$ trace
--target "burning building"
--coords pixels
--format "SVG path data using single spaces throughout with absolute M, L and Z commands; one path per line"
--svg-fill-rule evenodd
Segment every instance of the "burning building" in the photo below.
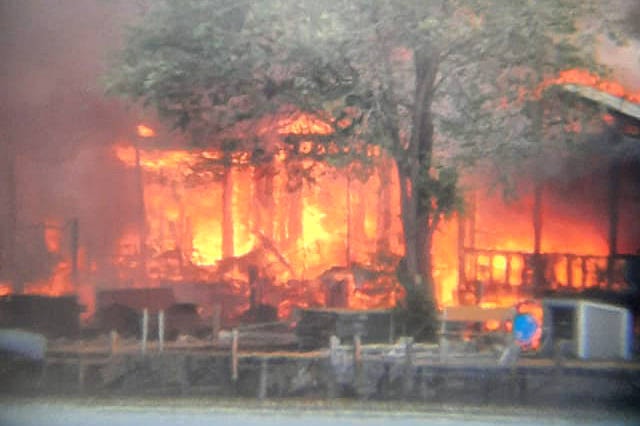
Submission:
M 232 321 L 252 310 L 285 318 L 297 307 L 332 307 L 354 309 L 394 308 L 405 293 L 395 277 L 396 264 L 403 254 L 400 197 L 394 164 L 381 150 L 366 151 L 367 163 L 336 167 L 320 160 L 326 149 L 339 149 L 330 144 L 330 127 L 318 118 L 299 113 L 262 121 L 250 128 L 237 130 L 236 137 L 287 140 L 288 144 L 272 143 L 278 149 L 262 153 L 266 161 L 251 161 L 255 151 L 230 155 L 206 149 L 185 149 L 147 126 L 138 126 L 138 135 L 122 139 L 104 151 L 113 163 L 127 192 L 127 209 L 107 251 L 96 254 L 83 235 L 84 224 L 77 220 L 48 220 L 24 237 L 29 253 L 16 256 L 41 267 L 42 271 L 30 271 L 22 279 L 25 293 L 56 295 L 78 294 L 89 315 L 94 311 L 96 292 L 122 288 L 172 288 L 178 302 L 198 302 L 210 315 L 215 305 L 222 306 L 224 319 Z M 439 305 L 464 304 L 508 305 L 550 291 L 575 291 L 593 288 L 625 290 L 630 286 L 623 273 L 640 242 L 638 192 L 638 99 L 619 92 L 617 86 L 598 80 L 566 77 L 553 83 L 606 110 L 605 129 L 593 142 L 591 155 L 556 164 L 539 186 L 520 181 L 519 198 L 511 203 L 476 186 L 471 188 L 466 216 L 443 224 L 434 241 L 434 273 Z M 287 148 L 300 154 L 295 161 L 289 161 Z M 12 292 L 8 279 L 1 288 L 4 293 Z
M 360 178 L 353 177 L 351 172 L 328 166 L 310 157 L 293 164 L 286 161 L 287 152 L 277 151 L 270 162 L 251 165 L 246 155 L 240 154 L 226 161 L 219 152 L 204 150 L 139 150 L 120 145 L 115 148 L 115 155 L 128 167 L 135 169 L 140 183 L 141 210 L 145 220 L 122 237 L 121 254 L 117 267 L 119 281 L 137 285 L 175 285 L 177 293 L 200 282 L 203 294 L 210 293 L 213 300 L 203 301 L 206 306 L 226 297 L 239 296 L 244 302 L 232 304 L 236 315 L 251 305 L 276 306 L 279 316 L 287 316 L 294 307 L 323 306 L 327 304 L 353 309 L 392 307 L 401 290 L 393 278 L 394 261 L 383 263 L 377 257 L 381 252 L 391 259 L 401 256 L 401 227 L 397 220 L 399 205 L 388 188 L 393 186 L 394 173 L 385 165 L 391 162 L 378 153 L 371 153 L 372 165 L 368 173 Z M 300 114 L 290 119 L 277 121 L 276 133 L 284 137 L 296 136 L 300 139 L 294 149 L 311 154 L 317 147 L 312 137 L 329 133 L 329 126 L 314 118 Z M 141 269 L 144 280 L 138 280 Z
M 495 196 L 472 195 L 470 213 L 461 229 L 460 244 L 458 300 L 464 304 L 482 303 L 497 304 L 550 294 L 579 294 L 612 299 L 627 304 L 636 311 L 638 307 L 638 280 L 632 271 L 637 263 L 640 245 L 638 190 L 640 158 L 638 148 L 640 121 L 639 97 L 637 93 L 628 93 L 618 84 L 606 81 L 582 70 L 571 70 L 548 82 L 594 108 L 604 125 L 586 141 L 581 154 L 563 159 L 545 158 L 546 165 L 538 169 L 543 178 L 536 183 L 519 181 L 521 195 L 517 200 L 507 203 Z

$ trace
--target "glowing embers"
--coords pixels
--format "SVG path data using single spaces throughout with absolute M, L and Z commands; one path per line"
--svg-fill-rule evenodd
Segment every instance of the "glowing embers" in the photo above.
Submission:
M 282 135 L 294 134 L 297 135 L 327 135 L 333 133 L 333 128 L 327 123 L 317 118 L 307 114 L 298 114 L 294 116 L 284 119 L 278 120 L 278 133 Z

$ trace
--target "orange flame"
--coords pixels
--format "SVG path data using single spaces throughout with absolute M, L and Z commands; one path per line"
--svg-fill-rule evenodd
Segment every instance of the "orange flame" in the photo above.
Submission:
M 372 258 L 379 240 L 387 240 L 388 255 L 397 257 L 402 253 L 401 226 L 399 220 L 399 196 L 395 184 L 396 174 L 379 150 L 371 150 L 369 154 L 381 164 L 365 182 L 349 177 L 330 166 L 308 160 L 292 165 L 281 155 L 277 155 L 268 172 L 247 163 L 240 155 L 228 172 L 231 183 L 231 214 L 233 218 L 233 254 L 238 261 L 253 263 L 259 266 L 270 289 L 262 299 L 278 307 L 280 317 L 288 315 L 294 307 L 315 306 L 326 302 L 325 285 L 315 279 L 331 267 L 357 264 L 379 270 Z M 221 269 L 231 261 L 223 258 L 222 244 L 224 215 L 222 200 L 225 186 L 221 179 L 222 163 L 215 167 L 193 167 L 199 163 L 221 159 L 221 153 L 211 150 L 140 150 L 140 165 L 143 170 L 148 256 L 146 260 L 148 283 L 219 280 Z M 394 281 L 357 279 L 351 277 L 344 307 L 355 309 L 393 307 L 402 293 Z M 330 134 L 333 130 L 329 124 L 305 113 L 277 121 L 277 134 L 319 135 Z M 121 280 L 130 282 L 139 260 L 136 243 L 138 239 L 133 231 L 122 236 L 119 263 Z M 237 264 L 223 273 L 231 291 L 239 295 L 247 291 L 247 272 Z M 135 150 L 124 143 L 113 147 L 114 156 L 129 167 L 135 167 Z M 316 181 L 315 185 L 303 185 L 292 188 L 289 176 L 292 166 L 295 178 L 298 169 Z M 311 140 L 299 144 L 303 153 L 316 148 Z M 289 282 L 299 282 L 296 289 Z
M 305 135 L 327 135 L 333 133 L 333 130 L 328 123 L 306 114 L 299 114 L 292 118 L 285 119 L 278 121 L 278 133 L 284 135 L 288 134 Z
M 12 294 L 12 287 L 10 283 L 0 282 L 0 297 L 6 296 Z
M 138 124 L 136 127 L 137 135 L 142 138 L 150 138 L 155 136 L 156 134 L 153 128 L 150 127 L 144 124 Z
M 47 250 L 51 253 L 58 253 L 61 248 L 61 244 L 62 236 L 61 229 L 56 222 L 51 221 L 47 221 L 45 225 L 44 234 L 45 242 Z

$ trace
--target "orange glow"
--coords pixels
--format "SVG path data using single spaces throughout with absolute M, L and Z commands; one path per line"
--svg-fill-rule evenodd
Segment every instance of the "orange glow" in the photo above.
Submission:
M 533 252 L 533 226 L 531 220 L 533 197 L 529 196 L 507 206 L 498 196 L 478 200 L 476 222 L 480 228 L 476 230 L 475 241 L 476 246 L 488 249 L 527 253 Z M 543 220 L 542 253 L 569 253 L 577 255 L 586 255 L 605 256 L 608 251 L 607 241 L 597 223 L 590 219 L 580 216 L 570 216 L 556 206 L 557 212 L 547 212 Z M 505 256 L 495 255 L 490 267 L 488 255 L 479 259 L 478 265 L 480 278 L 486 280 L 492 275 L 494 279 L 505 280 L 507 262 Z M 569 264 L 560 260 L 553 266 L 558 283 L 567 283 L 568 271 L 573 275 L 573 283 L 583 282 L 583 265 L 576 259 Z M 524 261 L 524 256 L 515 254 L 509 259 L 510 267 L 508 283 L 516 286 L 521 284 Z M 587 285 L 597 285 L 595 270 L 585 278 Z
M 223 258 L 222 246 L 224 214 L 222 202 L 225 186 L 221 178 L 224 168 L 220 153 L 212 150 L 140 150 L 140 165 L 143 171 L 144 196 L 147 230 L 146 282 L 139 282 L 134 273 L 140 261 L 137 245 L 137 232 L 134 228 L 122 236 L 117 263 L 120 280 L 138 285 L 154 285 L 168 282 L 206 282 L 224 279 L 229 291 L 242 297 L 248 294 L 247 264 L 257 266 L 268 287 L 262 299 L 277 307 L 280 317 L 288 316 L 295 307 L 320 306 L 327 302 L 326 285 L 317 278 L 331 268 L 356 264 L 379 271 L 381 267 L 374 261 L 378 243 L 384 241 L 388 255 L 399 257 L 402 253 L 402 243 L 397 176 L 392 164 L 377 148 L 368 152 L 380 164 L 365 181 L 347 177 L 346 172 L 325 164 L 308 160 L 288 164 L 285 151 L 276 156 L 267 174 L 258 166 L 253 166 L 241 155 L 235 156 L 230 172 L 231 210 L 233 221 L 233 252 L 235 263 Z M 395 264 L 390 264 L 381 278 L 345 278 L 349 283 L 343 307 L 357 309 L 393 307 L 404 292 L 392 277 Z M 330 125 L 312 116 L 298 114 L 277 122 L 277 133 L 305 135 L 329 134 L 333 131 Z M 124 143 L 113 147 L 114 155 L 128 167 L 135 167 L 135 150 Z M 292 187 L 292 180 L 304 169 L 316 183 Z M 299 147 L 301 154 L 317 149 L 312 141 L 301 141 Z M 249 307 L 246 303 L 233 309 L 237 309 Z
M 45 242 L 47 250 L 51 253 L 59 253 L 61 246 L 61 240 L 62 238 L 61 229 L 56 222 L 48 221 L 45 223 L 44 236 Z
M 615 123 L 615 119 L 614 116 L 608 113 L 602 115 L 603 120 L 607 125 L 611 125 Z
M 58 296 L 74 294 L 75 293 L 75 289 L 71 282 L 71 267 L 70 263 L 63 261 L 56 266 L 51 277 L 48 279 L 36 282 L 26 283 L 24 291 L 25 294 L 37 294 L 51 296 Z
M 496 331 L 500 329 L 502 325 L 502 322 L 498 320 L 489 320 L 484 323 L 484 326 L 485 330 L 490 331 Z
M 136 131 L 138 136 L 142 138 L 150 138 L 155 136 L 156 134 L 153 128 L 150 127 L 144 124 L 138 124 L 136 127 Z
M 249 267 L 257 267 L 264 288 L 261 302 L 277 307 L 280 318 L 286 317 L 297 307 L 327 306 L 332 296 L 329 291 L 332 282 L 321 278 L 329 271 L 336 271 L 331 279 L 344 285 L 344 294 L 339 307 L 354 309 L 391 308 L 403 299 L 405 293 L 393 274 L 403 251 L 399 182 L 394 162 L 379 147 L 367 151 L 374 165 L 369 176 L 361 179 L 325 163 L 288 159 L 285 149 L 274 150 L 274 161 L 267 166 L 250 164 L 246 155 L 238 154 L 226 169 L 220 152 L 213 150 L 139 150 L 145 213 L 145 260 L 141 262 L 139 227 L 131 222 L 119 237 L 112 271 L 114 286 L 175 286 L 203 283 L 235 298 L 232 307 L 224 306 L 237 315 L 249 306 Z M 472 245 L 467 231 L 463 230 L 467 247 L 486 249 L 472 262 L 467 258 L 460 259 L 459 218 L 442 222 L 434 235 L 432 254 L 435 297 L 439 306 L 468 302 L 459 293 L 459 268 L 467 278 L 474 275 L 478 281 L 499 283 L 468 299 L 485 306 L 512 306 L 523 299 L 533 244 L 532 215 L 533 196 L 529 195 L 509 205 L 499 197 L 485 197 L 476 202 Z M 544 228 L 541 249 L 544 254 L 565 253 L 606 256 L 608 248 L 601 226 L 586 216 L 576 216 L 551 206 L 544 213 Z M 60 256 L 60 261 L 48 279 L 26 284 L 26 292 L 51 295 L 79 294 L 92 313 L 94 306 L 90 294 L 93 282 L 81 281 L 74 288 L 64 234 L 50 221 L 44 236 L 47 250 Z M 597 286 L 602 263 L 574 258 L 560 258 L 549 266 L 557 285 Z M 310 115 L 300 114 L 277 122 L 279 135 L 303 135 L 299 144 L 300 153 L 309 153 L 316 149 L 311 136 L 332 134 L 332 126 Z M 113 147 L 113 155 L 126 167 L 136 167 L 136 151 L 130 144 L 123 143 Z M 223 255 L 223 226 L 230 214 L 233 225 L 232 259 Z M 93 274 L 99 269 L 94 261 L 86 260 Z M 324 147 L 327 151 L 343 149 L 336 144 Z M 354 272 L 358 267 L 367 271 L 360 276 Z M 313 184 L 301 180 L 302 175 L 307 176 Z M 203 306 L 212 301 L 202 299 Z
M 248 294 L 246 263 L 257 265 L 270 285 L 262 299 L 277 307 L 280 316 L 285 317 L 296 307 L 322 306 L 328 302 L 326 285 L 317 280 L 320 275 L 334 267 L 347 268 L 355 264 L 379 270 L 374 256 L 382 240 L 388 254 L 398 257 L 403 254 L 399 185 L 393 161 L 378 149 L 370 152 L 377 165 L 367 181 L 347 177 L 347 171 L 307 160 L 292 165 L 281 150 L 266 173 L 237 155 L 231 169 L 233 233 L 233 253 L 239 262 L 222 274 L 220 268 L 228 263 L 223 257 L 222 240 L 224 184 L 221 179 L 221 154 L 211 150 L 140 150 L 140 163 L 143 170 L 148 253 L 146 283 L 139 283 L 132 273 L 139 263 L 136 230 L 130 230 L 121 241 L 119 268 L 121 280 L 139 285 L 219 280 L 222 275 L 231 292 L 240 295 Z M 533 196 L 525 196 L 518 203 L 507 204 L 498 197 L 479 200 L 476 207 L 475 247 L 489 249 L 474 264 L 464 263 L 465 276 L 475 272 L 478 281 L 501 282 L 505 285 L 485 289 L 481 305 L 513 306 L 523 298 L 519 291 L 529 279 L 527 253 L 533 252 L 533 233 L 531 219 Z M 608 246 L 596 222 L 557 211 L 546 212 L 541 252 L 606 255 Z M 434 237 L 433 256 L 434 293 L 439 306 L 465 303 L 458 291 L 459 245 L 457 219 L 441 223 Z M 359 282 L 349 275 L 344 275 L 348 293 L 343 307 L 357 309 L 392 307 L 403 297 L 403 291 L 394 279 Z M 599 265 L 573 260 L 559 261 L 550 266 L 559 285 L 570 280 L 576 285 L 597 285 Z M 331 126 L 310 116 L 302 114 L 278 121 L 278 134 L 329 134 Z M 113 152 L 126 166 L 135 167 L 135 150 L 117 145 Z M 291 187 L 290 177 L 304 170 L 315 183 Z M 300 141 L 302 153 L 315 149 L 312 141 Z M 504 250 L 509 253 L 494 253 L 489 250 Z M 193 167 L 206 161 L 207 167 Z M 237 311 L 249 307 L 246 301 Z
M 12 294 L 12 288 L 11 284 L 7 283 L 0 283 L 0 297 L 6 296 Z

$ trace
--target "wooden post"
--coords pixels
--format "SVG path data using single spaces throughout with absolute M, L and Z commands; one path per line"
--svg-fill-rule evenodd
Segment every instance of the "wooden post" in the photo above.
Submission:
M 457 233 L 458 231 L 457 240 L 457 248 L 458 262 L 457 266 L 458 270 L 458 277 L 456 289 L 455 293 L 455 300 L 459 300 L 459 291 L 461 283 L 466 283 L 465 266 L 465 236 L 466 232 L 465 227 L 466 223 L 464 219 L 459 212 L 457 215 Z
M 615 257 L 617 254 L 618 236 L 619 210 L 620 172 L 613 159 L 611 160 L 609 167 L 608 201 L 609 230 L 608 234 L 609 252 L 607 262 L 607 288 L 611 288 L 615 280 Z
M 84 391 L 85 383 L 86 370 L 86 366 L 83 359 L 81 357 L 78 361 L 78 389 L 79 393 Z
M 328 361 L 328 377 L 327 392 L 329 398 L 334 398 L 338 396 L 338 380 L 337 375 L 338 365 L 337 365 L 340 361 L 338 357 L 338 353 L 340 342 L 339 338 L 333 334 L 330 338 L 330 353 Z
M 445 308 L 442 314 L 440 331 L 439 348 L 439 352 L 440 362 L 443 363 L 447 361 L 448 355 L 447 327 L 447 309 Z
M 330 338 L 330 358 L 332 365 L 338 362 L 337 354 L 339 347 L 340 341 L 338 337 L 334 335 L 333 334 Z
M 413 357 L 412 352 L 413 340 L 410 336 L 406 338 L 405 349 L 404 376 L 403 393 L 404 397 L 408 397 L 413 388 Z
M 233 382 L 237 382 L 238 378 L 238 342 L 239 334 L 237 329 L 233 329 L 232 334 L 231 357 L 231 378 Z
M 542 290 L 542 286 L 544 282 L 544 274 L 541 255 L 541 246 L 543 221 L 542 204 L 543 188 L 542 183 L 536 181 L 534 189 L 533 222 L 534 240 L 533 271 L 533 282 L 534 294 L 538 294 Z
M 268 358 L 262 358 L 260 365 L 260 372 L 258 392 L 258 399 L 262 400 L 266 398 L 267 394 L 268 382 Z
M 351 173 L 348 167 L 346 171 L 347 177 L 346 205 L 347 207 L 346 216 L 346 222 L 345 255 L 345 259 L 347 268 L 351 268 L 351 252 L 352 248 L 351 246 L 352 232 L 351 219 L 352 221 L 351 184 Z
M 357 333 L 353 338 L 354 347 L 353 351 L 354 375 L 354 387 L 358 393 L 364 383 L 363 372 L 362 357 L 362 353 L 361 336 Z
M 571 255 L 567 255 L 566 258 L 566 267 L 567 285 L 570 289 L 574 287 L 573 267 L 572 269 L 573 263 L 573 259 L 575 258 Z
M 215 341 L 218 339 L 218 335 L 220 331 L 221 327 L 221 318 L 222 308 L 220 304 L 214 304 L 212 312 L 212 340 Z
M 390 311 L 389 318 L 389 337 L 388 342 L 389 344 L 393 344 L 395 339 L 395 316 L 393 311 Z
M 110 333 L 110 356 L 112 356 L 116 354 L 118 347 L 118 332 L 115 330 L 111 330 Z
M 493 287 L 500 287 L 498 286 L 494 286 L 494 254 L 490 252 L 489 257 L 489 284 Z M 481 300 L 482 298 L 482 294 L 480 298 Z M 480 299 L 478 303 L 481 301 Z
M 353 339 L 354 341 L 354 360 L 357 365 L 361 364 L 362 357 L 361 336 L 358 334 L 356 334 Z
M 165 326 L 165 314 L 164 310 L 162 310 L 158 312 L 158 335 L 159 347 L 159 351 L 162 352 L 164 351 Z
M 135 151 L 135 161 L 136 183 L 138 191 L 138 218 L 139 258 L 138 272 L 140 280 L 145 281 L 146 279 L 146 247 L 147 229 L 144 185 L 141 161 L 140 149 L 138 140 L 136 140 L 134 145 Z
M 76 285 L 78 284 L 78 265 L 79 243 L 79 222 L 78 218 L 73 218 L 70 223 L 71 255 L 71 279 L 73 284 Z
M 233 174 L 233 169 L 231 157 L 229 153 L 225 153 L 223 161 L 224 165 L 223 174 L 223 181 L 222 204 L 223 211 L 222 226 L 222 252 L 223 258 L 230 258 L 234 256 L 234 232 L 233 209 L 233 191 L 234 187 Z
M 141 349 L 142 355 L 146 354 L 147 345 L 148 333 L 148 321 L 149 317 L 148 314 L 148 310 L 146 307 L 144 310 L 143 308 L 142 323 L 142 336 Z

